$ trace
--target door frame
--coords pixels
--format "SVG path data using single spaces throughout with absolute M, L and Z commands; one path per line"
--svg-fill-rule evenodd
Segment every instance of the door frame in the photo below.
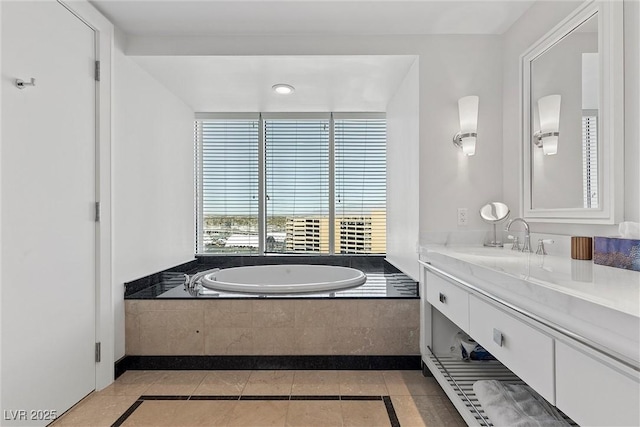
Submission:
M 114 40 L 114 26 L 96 9 L 86 0 L 51 0 L 59 3 L 96 32 L 96 60 L 100 62 L 100 80 L 96 87 L 96 201 L 100 203 L 100 217 L 96 225 L 96 259 L 95 302 L 96 328 L 95 332 L 96 342 L 101 342 L 101 355 L 100 362 L 96 362 L 95 377 L 95 390 L 102 390 L 114 381 L 114 369 L 115 321 L 114 316 L 112 276 L 111 189 L 111 102 L 112 56 Z

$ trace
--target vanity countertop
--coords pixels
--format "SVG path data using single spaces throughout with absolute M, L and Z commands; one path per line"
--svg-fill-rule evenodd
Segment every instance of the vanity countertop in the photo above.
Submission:
M 492 248 L 480 246 L 426 245 L 420 247 L 420 259 L 507 302 L 542 318 L 551 323 L 591 340 L 637 366 L 640 361 L 640 273 L 596 264 L 591 261 L 581 261 L 559 256 L 517 252 L 506 248 Z

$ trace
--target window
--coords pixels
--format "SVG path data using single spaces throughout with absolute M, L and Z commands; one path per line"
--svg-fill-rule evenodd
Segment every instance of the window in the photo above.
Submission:
M 208 120 L 196 122 L 196 136 L 199 141 L 197 145 L 196 156 L 199 168 L 197 188 L 199 210 L 196 222 L 198 227 L 197 252 L 238 253 L 246 253 L 257 252 L 259 239 L 258 214 L 258 167 L 259 161 L 258 148 L 259 120 Z
M 266 252 L 314 252 L 329 253 L 328 241 L 329 201 L 329 120 L 277 120 L 264 120 L 266 203 L 266 227 L 267 239 L 271 236 L 274 240 L 267 240 Z
M 382 119 L 336 119 L 335 124 L 335 216 L 336 240 L 335 253 L 385 253 L 386 249 L 386 121 Z
M 337 115 L 335 121 L 330 114 L 312 115 L 267 115 L 254 120 L 228 119 L 233 115 L 227 114 L 219 119 L 196 120 L 196 181 L 197 253 L 294 253 L 353 254 L 386 253 L 386 122 L 381 114 Z

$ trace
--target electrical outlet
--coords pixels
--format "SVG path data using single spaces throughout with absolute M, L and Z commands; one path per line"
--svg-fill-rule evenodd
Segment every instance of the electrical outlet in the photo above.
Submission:
M 460 226 L 466 226 L 468 223 L 468 209 L 466 208 L 458 208 L 457 211 L 457 224 Z

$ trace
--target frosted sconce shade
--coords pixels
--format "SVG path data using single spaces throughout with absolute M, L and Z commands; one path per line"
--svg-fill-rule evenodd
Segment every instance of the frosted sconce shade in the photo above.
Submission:
M 538 101 L 538 106 L 540 121 L 540 130 L 542 133 L 551 132 L 557 132 L 559 128 L 559 122 L 561 99 L 561 95 L 551 95 L 540 98 Z
M 538 100 L 538 110 L 540 122 L 540 131 L 534 134 L 534 142 L 537 146 L 542 148 L 544 155 L 553 155 L 557 153 L 558 145 L 561 96 L 556 94 L 543 97 Z
M 459 115 L 460 123 L 460 129 L 461 133 L 477 133 L 477 127 L 479 98 L 479 96 L 466 96 L 458 100 Z
M 479 96 L 466 96 L 458 100 L 459 117 L 460 125 L 460 131 L 453 137 L 453 144 L 462 149 L 463 153 L 468 156 L 474 155 L 477 136 L 477 126 L 478 114 Z
M 464 138 L 461 138 L 461 148 L 463 152 L 464 155 L 470 156 L 475 155 L 476 137 L 468 137 Z
M 550 137 L 543 138 L 542 147 L 544 156 L 545 155 L 553 155 L 557 154 L 558 144 L 558 136 L 548 136 Z

